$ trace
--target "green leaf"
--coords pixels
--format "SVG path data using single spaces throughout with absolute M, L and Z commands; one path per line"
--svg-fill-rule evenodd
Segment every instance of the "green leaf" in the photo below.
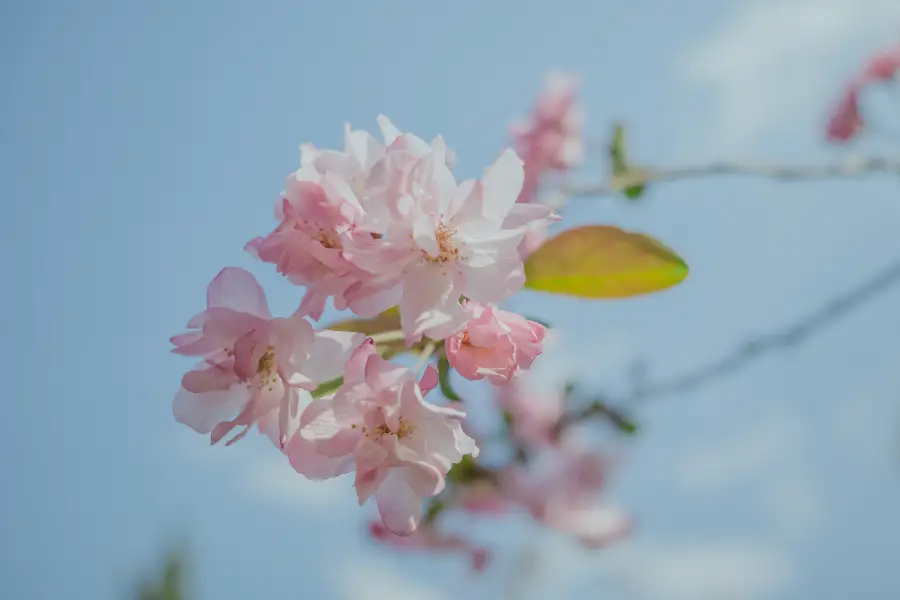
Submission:
M 429 525 L 434 523 L 436 519 L 446 507 L 445 502 L 435 499 L 429 502 L 423 516 L 423 523 Z
M 628 232 L 612 226 L 594 225 L 567 230 L 548 240 L 525 261 L 526 288 L 547 292 L 594 299 L 610 299 L 631 297 L 665 290 L 683 281 L 688 273 L 688 267 L 682 258 L 660 242 L 644 234 Z
M 453 390 L 449 376 L 451 369 L 449 361 L 445 355 L 441 355 L 438 364 L 439 385 L 442 393 L 449 400 L 457 402 L 461 402 L 462 398 Z
M 319 385 L 316 389 L 311 392 L 312 397 L 316 399 L 334 392 L 342 386 L 343 382 L 343 377 L 341 376 L 323 383 Z
M 625 129 L 622 124 L 616 123 L 613 127 L 612 137 L 609 147 L 609 157 L 613 175 L 621 175 L 628 171 L 628 167 L 625 143 Z
M 623 189 L 623 192 L 626 197 L 633 200 L 638 198 L 643 195 L 646 187 L 645 183 L 640 185 L 630 186 Z
M 367 335 L 372 335 L 401 329 L 399 309 L 395 306 L 374 317 L 367 319 L 354 318 L 342 320 L 328 326 L 328 329 L 338 331 L 347 331 L 363 333 Z
M 616 123 L 613 128 L 612 138 L 608 150 L 608 155 L 610 162 L 613 179 L 623 179 L 640 173 L 641 169 L 636 169 L 629 163 L 627 155 L 625 127 L 621 124 Z M 631 200 L 635 200 L 642 196 L 647 184 L 641 183 L 624 187 L 622 191 L 625 196 Z
M 456 484 L 466 484 L 478 480 L 491 479 L 493 475 L 492 471 L 480 466 L 470 454 L 465 454 L 462 459 L 451 467 L 446 476 L 448 482 Z
M 371 336 L 382 333 L 400 330 L 401 326 L 399 310 L 396 306 L 368 319 L 351 318 L 339 321 L 328 326 L 328 330 L 356 332 Z M 386 358 L 405 352 L 419 350 L 422 344 L 417 345 L 411 348 L 406 348 L 403 339 L 386 342 L 378 342 L 378 352 Z

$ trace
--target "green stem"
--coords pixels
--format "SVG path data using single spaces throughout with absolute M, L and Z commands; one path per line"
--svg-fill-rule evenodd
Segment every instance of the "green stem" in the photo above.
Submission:
M 432 355 L 437 345 L 436 341 L 430 340 L 423 349 L 420 355 L 419 361 L 414 371 L 414 372 L 418 374 L 425 367 Z
M 373 334 L 369 336 L 376 344 L 403 340 L 405 336 L 402 330 L 395 330 Z

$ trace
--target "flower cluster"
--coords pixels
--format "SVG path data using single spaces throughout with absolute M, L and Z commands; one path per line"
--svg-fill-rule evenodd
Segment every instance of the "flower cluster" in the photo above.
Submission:
M 864 128 L 865 124 L 860 107 L 863 92 L 873 84 L 891 82 L 900 68 L 900 44 L 896 44 L 879 52 L 869 59 L 860 73 L 852 79 L 830 117 L 827 128 L 827 136 L 829 140 L 836 143 L 845 142 L 853 138 Z
M 275 208 L 276 229 L 247 243 L 246 249 L 306 291 L 296 311 L 286 318 L 271 316 L 263 290 L 251 273 L 239 268 L 224 268 L 208 286 L 206 309 L 189 321 L 188 332 L 172 337 L 175 352 L 201 360 L 183 379 L 173 405 L 177 420 L 227 446 L 241 439 L 255 426 L 282 450 L 296 471 L 314 481 L 355 472 L 355 489 L 361 505 L 374 495 L 384 526 L 394 535 L 411 536 L 420 522 L 423 500 L 442 493 L 449 470 L 466 456 L 477 457 L 479 450 L 474 440 L 462 430 L 463 411 L 426 402 L 423 397 L 438 384 L 438 372 L 427 362 L 438 356 L 469 379 L 487 379 L 502 386 L 530 367 L 542 350 L 544 326 L 496 307 L 522 287 L 525 273 L 517 248 L 528 231 L 559 219 L 547 207 L 517 203 L 524 181 L 523 162 L 512 149 L 501 154 L 480 179 L 458 182 L 453 174 L 454 155 L 440 136 L 430 142 L 399 130 L 384 116 L 377 119 L 383 140 L 346 126 L 343 152 L 302 145 L 300 167 L 290 175 Z M 375 338 L 359 333 L 315 328 L 313 323 L 321 318 L 329 298 L 338 310 L 349 309 L 359 317 L 370 318 L 398 306 L 399 328 L 391 334 L 408 349 L 422 348 L 422 375 L 384 358 Z
M 498 306 L 525 285 L 523 258 L 545 240 L 547 227 L 560 218 L 534 196 L 544 173 L 569 170 L 581 156 L 581 112 L 575 101 L 576 79 L 551 74 L 530 118 L 513 128 L 513 150 L 504 151 L 479 179 L 460 181 L 454 176 L 455 155 L 441 136 L 429 142 L 398 130 L 384 115 L 377 118 L 381 139 L 345 125 L 343 150 L 326 150 L 303 144 L 298 169 L 290 174 L 273 210 L 278 226 L 246 243 L 245 250 L 304 290 L 297 309 L 287 317 L 272 317 L 262 287 L 248 270 L 225 267 L 208 285 L 206 309 L 187 322 L 187 332 L 171 338 L 176 353 L 200 360 L 183 378 L 172 407 L 177 420 L 218 444 L 232 445 L 255 428 L 268 437 L 298 474 L 314 481 L 352 474 L 359 505 L 373 498 L 381 518 L 368 527 L 373 539 L 395 548 L 463 551 L 478 572 L 488 563 L 489 551 L 439 527 L 436 518 L 448 508 L 479 515 L 499 515 L 517 506 L 545 526 L 566 532 L 595 547 L 627 531 L 627 518 L 595 501 L 608 465 L 559 434 L 564 398 L 523 393 L 521 379 L 544 349 L 547 326 Z M 449 401 L 460 401 L 448 380 L 451 371 L 464 378 L 499 386 L 494 408 L 506 416 L 504 436 L 516 450 L 507 465 L 488 468 L 476 461 L 485 447 L 459 404 L 428 402 L 425 398 L 437 386 Z M 317 325 L 330 301 L 336 310 L 354 312 L 354 318 L 324 327 Z M 393 361 L 404 353 L 419 354 L 413 370 Z

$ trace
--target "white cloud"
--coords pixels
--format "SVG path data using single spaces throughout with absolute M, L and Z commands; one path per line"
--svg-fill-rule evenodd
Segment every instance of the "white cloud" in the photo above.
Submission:
M 355 495 L 346 479 L 337 479 L 321 482 L 310 481 L 296 473 L 290 466 L 287 459 L 270 446 L 266 440 L 260 439 L 258 445 L 250 438 L 239 443 L 240 447 L 211 447 L 206 437 L 198 435 L 182 427 L 171 444 L 182 455 L 193 461 L 209 465 L 221 472 L 229 474 L 229 480 L 235 483 L 238 491 L 269 503 L 299 510 L 322 509 L 331 511 L 335 505 L 355 505 Z
M 792 472 L 789 476 L 783 476 L 780 480 L 760 491 L 763 505 L 775 521 L 777 531 L 794 539 L 806 537 L 819 529 L 825 522 L 826 515 L 822 496 L 811 479 L 807 476 Z
M 769 132 L 786 126 L 826 107 L 840 91 L 836 86 L 847 73 L 841 73 L 842 61 L 848 54 L 854 57 L 900 37 L 900 3 L 895 0 L 740 0 L 734 4 L 714 31 L 700 37 L 675 59 L 675 74 L 681 82 L 710 94 L 713 100 L 712 110 L 707 115 L 705 128 L 714 139 L 703 140 L 704 151 L 717 151 L 750 145 Z
M 336 592 L 335 597 L 344 600 L 449 600 L 451 596 L 423 583 L 417 582 L 410 578 L 409 574 L 401 572 L 389 562 L 353 558 L 349 561 L 345 558 L 334 569 L 332 576 L 333 586 Z
M 569 380 L 575 380 L 584 383 L 619 379 L 623 372 L 627 371 L 638 356 L 638 346 L 634 338 L 623 333 L 611 333 L 589 340 L 584 344 L 577 343 L 578 338 L 574 336 L 558 335 L 552 330 L 545 344 L 544 352 L 534 366 L 529 376 L 529 384 L 546 391 L 557 390 Z
M 885 401 L 871 396 L 860 396 L 844 402 L 834 414 L 832 443 L 851 451 L 865 462 L 877 464 L 882 468 L 896 463 L 898 449 L 897 445 L 900 438 L 900 414 L 895 403 L 890 400 Z
M 751 476 L 770 473 L 773 468 L 784 468 L 790 463 L 795 465 L 797 457 L 806 441 L 806 431 L 800 422 L 781 417 L 768 420 L 760 425 L 751 427 L 718 443 L 714 442 L 689 451 L 676 463 L 674 473 L 680 485 L 692 491 L 714 491 L 739 483 Z
M 793 574 L 793 568 L 787 556 L 776 547 L 757 542 L 733 540 L 674 543 L 639 543 L 611 557 L 609 571 L 618 586 L 630 596 L 650 600 L 739 600 L 747 600 L 765 597 L 782 590 L 790 584 Z
M 748 600 L 767 597 L 788 587 L 795 576 L 795 566 L 780 546 L 753 539 L 725 538 L 698 540 L 675 540 L 631 539 L 599 552 L 590 552 L 558 538 L 549 537 L 542 540 L 536 563 L 527 572 L 527 588 L 534 592 L 534 597 L 583 596 L 585 590 L 604 590 L 605 596 L 631 598 L 643 600 Z

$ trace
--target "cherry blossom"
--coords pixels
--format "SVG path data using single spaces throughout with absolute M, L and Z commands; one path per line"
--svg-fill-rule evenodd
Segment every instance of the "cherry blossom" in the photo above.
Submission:
M 182 378 L 182 387 L 174 398 L 173 411 L 176 419 L 200 433 L 209 434 L 214 445 L 237 427 L 244 427 L 226 445 L 241 439 L 255 423 L 277 444 L 283 445 L 299 424 L 299 411 L 312 399 L 308 390 L 339 375 L 352 350 L 365 339 L 363 335 L 346 332 L 315 331 L 305 319 L 297 314 L 287 318 L 272 318 L 263 291 L 251 273 L 231 266 L 222 270 L 207 287 L 207 309 L 188 322 L 189 332 L 172 337 L 174 352 L 188 356 L 202 356 L 202 361 Z
M 480 380 L 486 377 L 494 385 L 504 385 L 521 372 L 529 369 L 535 358 L 543 352 L 542 342 L 546 333 L 545 327 L 520 315 L 468 300 L 462 305 L 472 316 L 462 330 L 456 334 L 446 338 L 445 344 L 446 354 L 451 365 L 464 377 L 470 380 Z
M 539 522 L 548 527 L 575 536 L 583 545 L 594 548 L 600 547 L 622 538 L 632 530 L 632 519 L 619 508 L 601 501 L 597 496 L 605 483 L 611 464 L 604 456 L 568 445 L 540 453 L 538 459 L 527 467 L 522 466 L 510 472 L 506 484 L 507 492 Z
M 563 393 L 542 393 L 528 389 L 523 385 L 515 384 L 498 388 L 497 402 L 500 409 L 509 414 L 511 426 L 511 435 L 516 442 L 527 448 L 534 448 L 556 444 L 558 441 L 555 429 L 563 414 L 565 397 Z
M 360 506 L 374 494 L 383 523 L 396 535 L 410 535 L 416 528 L 421 517 L 423 499 L 439 494 L 445 488 L 445 477 L 450 468 L 467 454 L 478 456 L 478 449 L 473 439 L 463 432 L 460 421 L 465 416 L 463 412 L 426 403 L 422 397 L 437 385 L 437 372 L 429 366 L 420 383 L 409 369 L 389 362 L 378 355 L 371 338 L 354 351 L 345 369 L 343 385 L 334 396 L 316 400 L 301 415 L 301 428 L 297 434 L 312 442 L 317 453 L 332 459 L 347 461 L 355 472 L 355 486 Z M 292 464 L 299 473 L 312 477 L 310 466 L 303 457 L 289 454 Z
M 544 87 L 529 118 L 517 121 L 510 128 L 514 147 L 524 161 L 524 183 L 517 202 L 532 203 L 538 189 L 541 176 L 547 171 L 565 171 L 573 167 L 581 160 L 584 151 L 582 135 L 583 121 L 583 111 L 576 101 L 576 95 L 580 86 L 580 80 L 576 77 L 562 72 L 552 71 L 545 76 Z
M 448 534 L 439 531 L 432 525 L 419 527 L 414 533 L 408 536 L 400 536 L 393 534 L 383 523 L 375 521 L 369 524 L 369 531 L 372 538 L 380 542 L 399 549 L 418 550 L 461 551 L 468 555 L 473 569 L 477 572 L 483 571 L 487 565 L 489 554 L 487 549 L 475 545 L 460 536 Z
M 864 91 L 873 84 L 884 83 L 892 80 L 900 68 L 900 44 L 884 49 L 870 58 L 860 73 L 850 82 L 837 105 L 830 116 L 826 132 L 828 139 L 833 142 L 845 142 L 855 137 L 863 128 L 865 124 L 860 109 L 861 98 Z
M 897 44 L 883 50 L 871 57 L 859 78 L 860 84 L 890 81 L 900 69 L 900 44 Z
M 446 164 L 446 144 L 439 138 L 432 143 L 430 153 L 403 166 L 399 180 L 383 187 L 391 194 L 370 197 L 369 202 L 382 202 L 391 212 L 377 236 L 354 239 L 343 253 L 352 264 L 371 273 L 372 279 L 347 289 L 351 308 L 362 317 L 372 316 L 399 303 L 402 328 L 410 345 L 420 340 L 423 335 L 439 340 L 458 331 L 469 317 L 460 304 L 461 295 L 483 303 L 500 302 L 519 290 L 524 283 L 524 272 L 517 248 L 528 229 L 559 219 L 552 210 L 541 206 L 516 205 L 515 201 L 522 184 L 522 161 L 510 150 L 504 152 L 479 181 L 471 180 L 458 184 Z
M 828 123 L 827 134 L 828 139 L 835 142 L 847 141 L 856 135 L 863 127 L 864 123 L 859 110 L 860 87 L 853 85 L 845 92 L 844 96 L 834 111 Z

